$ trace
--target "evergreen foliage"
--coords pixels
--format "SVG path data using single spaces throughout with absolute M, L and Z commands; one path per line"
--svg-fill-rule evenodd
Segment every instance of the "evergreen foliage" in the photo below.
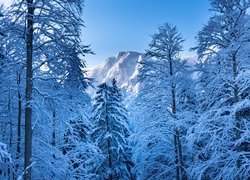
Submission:
M 104 177 L 106 179 L 130 179 L 131 175 L 130 171 L 132 163 L 130 161 L 130 148 L 128 140 L 130 133 L 128 127 L 127 111 L 122 103 L 122 98 L 120 90 L 117 87 L 114 79 L 111 87 L 105 83 L 99 85 L 96 93 L 95 102 L 93 109 L 93 128 L 92 137 L 95 143 L 102 151 L 104 158 L 97 169 L 96 172 L 100 177 Z

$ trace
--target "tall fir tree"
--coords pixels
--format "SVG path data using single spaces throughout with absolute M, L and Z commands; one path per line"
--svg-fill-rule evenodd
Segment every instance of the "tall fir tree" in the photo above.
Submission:
M 132 164 L 130 160 L 131 151 L 131 147 L 129 145 L 128 138 L 130 134 L 128 127 L 127 111 L 122 103 L 122 98 L 120 90 L 116 86 L 115 80 L 113 80 L 113 85 L 109 86 L 105 83 L 98 86 L 98 89 L 96 94 L 94 107 L 93 110 L 93 128 L 92 137 L 97 146 L 101 149 L 104 159 L 96 170 L 96 173 L 100 176 L 106 179 L 131 179 L 131 171 Z

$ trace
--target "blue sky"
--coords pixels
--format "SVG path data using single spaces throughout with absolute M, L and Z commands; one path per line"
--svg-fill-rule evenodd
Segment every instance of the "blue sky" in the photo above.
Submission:
M 83 17 L 86 26 L 83 30 L 83 42 L 86 44 L 91 44 L 92 49 L 97 55 L 88 55 L 86 58 L 88 68 L 92 68 L 100 64 L 107 58 L 115 55 L 120 51 L 132 51 L 145 52 L 151 39 L 149 35 L 156 33 L 158 27 L 166 22 L 176 25 L 186 40 L 184 44 L 184 50 L 183 55 L 190 55 L 189 48 L 195 45 L 195 40 L 194 38 L 197 33 L 207 21 L 210 15 L 209 8 L 209 0 L 85 0 L 85 7 Z
M 178 27 L 179 31 L 183 34 L 184 39 L 185 39 L 183 56 L 188 56 L 195 53 L 189 53 L 189 48 L 195 46 L 195 41 L 194 37 L 206 22 L 211 14 L 208 10 L 210 8 L 209 4 L 209 0 L 85 0 L 85 6 L 83 15 L 83 19 L 86 27 L 82 31 L 83 44 L 91 44 L 91 48 L 97 55 L 87 55 L 85 59 L 89 69 L 101 64 L 105 59 L 111 56 L 115 56 L 119 51 L 135 51 L 144 53 L 147 48 L 151 40 L 150 35 L 156 33 L 159 26 L 167 22 Z M 12 1 L 10 0 L 0 0 L 0 3 L 7 5 Z

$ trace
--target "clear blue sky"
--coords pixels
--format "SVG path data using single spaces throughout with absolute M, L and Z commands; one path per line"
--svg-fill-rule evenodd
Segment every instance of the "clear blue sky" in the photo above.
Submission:
M 184 44 L 184 50 L 183 55 L 190 55 L 189 48 L 195 45 L 195 36 L 202 27 L 207 21 L 210 15 L 209 8 L 209 0 L 85 0 L 85 5 L 83 17 L 86 26 L 83 30 L 83 42 L 86 44 L 91 44 L 92 49 L 97 55 L 88 55 L 86 58 L 88 68 L 92 68 L 100 64 L 107 58 L 116 54 L 121 51 L 135 51 L 144 53 L 151 39 L 149 35 L 156 33 L 158 27 L 166 22 L 177 26 L 179 30 L 183 35 L 186 40 Z

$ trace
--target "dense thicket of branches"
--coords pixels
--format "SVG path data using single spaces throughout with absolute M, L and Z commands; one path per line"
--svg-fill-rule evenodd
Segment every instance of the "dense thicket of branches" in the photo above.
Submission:
M 95 156 L 96 150 L 92 145 L 88 144 L 88 132 L 91 124 L 88 115 L 91 109 L 91 100 L 84 90 L 88 87 L 89 81 L 84 74 L 85 63 L 82 58 L 87 54 L 91 52 L 88 46 L 83 46 L 80 39 L 83 23 L 81 16 L 83 2 L 77 0 L 69 1 L 61 0 L 57 1 L 29 0 L 18 0 L 7 10 L 2 12 L 1 23 L 1 106 L 1 132 L 4 136 L 0 140 L 7 144 L 13 161 L 6 159 L 2 169 L 1 176 L 15 179 L 19 176 L 29 180 L 32 177 L 39 177 L 45 179 L 59 179 L 67 177 L 85 177 L 88 175 L 87 170 L 87 164 L 91 164 L 91 160 L 85 162 L 86 159 L 90 159 Z
M 197 44 L 193 49 L 197 54 L 197 64 L 181 58 L 183 38 L 176 27 L 166 23 L 158 28 L 158 32 L 154 34 L 145 55 L 138 63 L 138 94 L 129 97 L 128 104 L 123 104 L 126 93 L 117 87 L 116 80 L 100 84 L 95 88 L 90 79 L 86 77 L 84 56 L 91 52 L 90 47 L 82 44 L 81 37 L 83 0 L 16 0 L 8 9 L 0 8 L 0 179 L 144 179 L 250 179 L 250 165 L 250 18 L 249 14 L 250 0 L 210 0 L 212 16 L 196 36 Z M 86 90 L 91 86 L 96 89 L 96 96 L 92 99 Z
M 199 61 L 196 66 L 185 67 L 184 60 L 180 60 L 172 55 L 177 55 L 181 47 L 177 42 L 182 40 L 176 33 L 176 27 L 172 28 L 168 25 L 161 26 L 158 33 L 152 36 L 152 41 L 149 45 L 148 55 L 152 58 L 147 58 L 141 64 L 139 75 L 142 81 L 141 88 L 131 107 L 131 120 L 136 121 L 133 138 L 135 145 L 133 153 L 133 159 L 135 163 L 134 172 L 139 179 L 179 179 L 183 178 L 194 179 L 249 179 L 250 145 L 250 105 L 249 85 L 250 80 L 249 71 L 250 19 L 248 13 L 250 2 L 243 0 L 211 0 L 212 11 L 216 13 L 197 35 L 197 46 L 192 49 L 197 52 Z M 172 32 L 176 36 L 171 36 Z M 174 139 L 170 137 L 174 134 Z

